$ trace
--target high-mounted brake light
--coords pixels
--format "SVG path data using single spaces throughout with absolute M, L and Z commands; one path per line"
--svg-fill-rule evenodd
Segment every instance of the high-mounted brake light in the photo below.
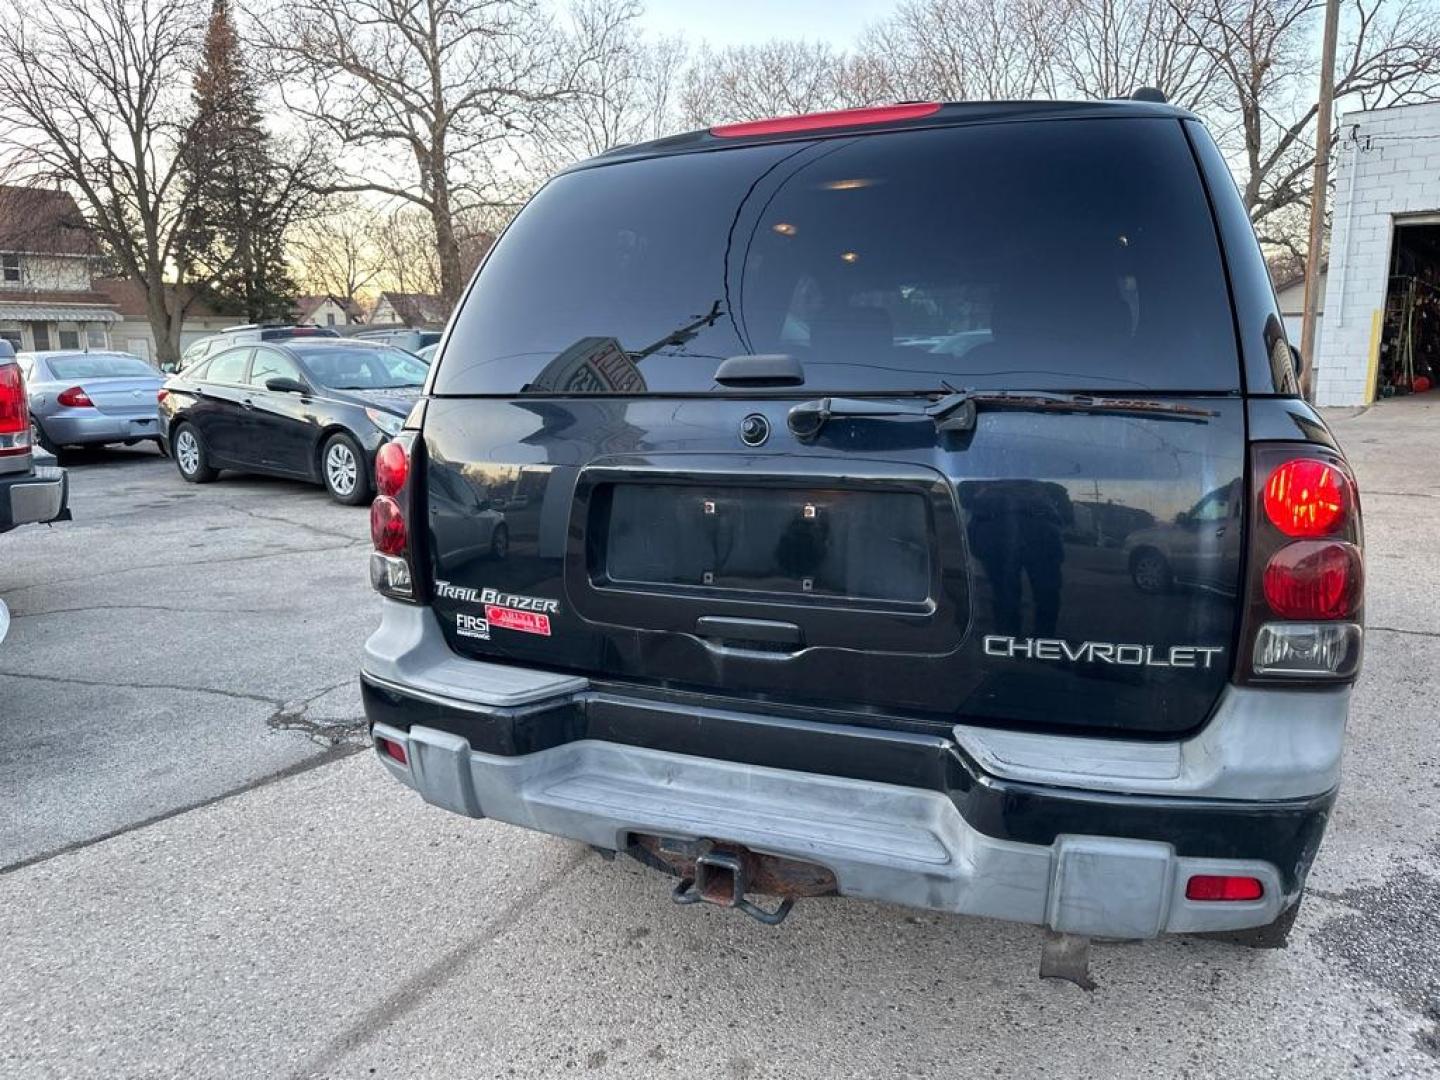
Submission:
M 712 135 L 729 138 L 748 137 L 837 128 L 881 124 L 926 117 L 935 113 L 942 107 L 936 102 L 916 102 L 896 105 L 856 108 L 787 116 L 715 126 L 709 130 Z
M 58 404 L 68 407 L 93 407 L 93 401 L 82 387 L 73 386 L 58 393 L 56 399 Z
M 1289 460 L 1273 470 L 1266 481 L 1264 492 L 1264 506 L 1267 517 L 1285 535 L 1295 537 L 1316 537 L 1330 535 L 1342 521 L 1347 511 L 1346 480 L 1336 465 L 1309 457 Z

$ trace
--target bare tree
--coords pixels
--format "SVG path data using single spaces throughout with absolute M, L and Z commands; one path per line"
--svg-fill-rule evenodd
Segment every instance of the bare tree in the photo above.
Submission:
M 553 110 L 576 95 L 580 77 L 608 48 L 611 22 L 633 19 L 639 9 L 631 3 L 600 3 L 603 14 L 560 27 L 540 0 L 283 0 L 262 13 L 257 23 L 261 43 L 275 62 L 289 106 L 318 133 L 330 137 L 342 152 L 338 176 L 324 187 L 327 193 L 375 192 L 409 204 L 428 215 L 434 235 L 442 295 L 454 301 L 463 287 L 462 242 L 455 223 L 479 208 L 514 198 L 500 192 L 516 142 L 543 132 Z
M 381 232 L 378 213 L 354 200 L 340 205 L 328 215 L 311 220 L 297 230 L 290 245 L 299 265 L 297 277 L 305 289 L 314 293 L 338 296 L 353 306 L 362 294 L 376 281 L 382 267 L 376 241 Z
M 1054 63 L 1059 81 L 1067 94 L 1096 99 L 1123 97 L 1142 85 L 1159 88 L 1173 104 L 1200 110 L 1213 103 L 1219 76 L 1216 67 L 1196 36 L 1197 28 L 1182 5 L 1193 6 L 1194 0 L 1056 0 L 1052 17 L 1055 35 Z
M 1238 167 L 1241 193 L 1263 242 L 1295 249 L 1303 228 L 1316 149 L 1314 140 L 1317 24 L 1324 0 L 1172 0 L 1220 79 L 1222 93 L 1206 113 Z M 1440 95 L 1440 20 L 1433 4 L 1419 0 L 1349 0 L 1344 11 L 1335 86 L 1336 112 L 1433 99 Z
M 51 0 L 44 5 L 0 8 L 0 138 L 26 172 L 72 189 L 117 268 L 145 285 L 148 318 L 161 360 L 177 357 L 184 313 L 201 281 L 194 281 L 187 242 L 192 206 L 180 170 L 191 69 L 207 12 L 197 0 Z
M 615 147 L 662 137 L 679 127 L 678 105 L 679 81 L 688 53 L 683 41 L 674 37 L 648 42 L 632 23 L 616 21 L 610 8 L 619 0 L 611 0 L 576 13 L 584 36 L 601 41 L 608 25 L 609 38 L 577 77 L 577 93 L 553 114 L 544 132 L 534 140 L 533 171 L 543 177 L 579 159 L 599 154 Z
M 891 100 L 920 99 L 945 100 L 1001 100 L 1053 96 L 1055 89 L 1055 20 L 1061 14 L 1045 0 L 903 0 L 893 15 L 867 30 L 860 44 L 861 65 L 868 94 Z
M 684 126 L 692 127 L 841 108 L 859 103 L 852 99 L 848 57 L 824 42 L 787 39 L 777 39 L 756 45 L 736 46 L 717 51 L 702 47 L 687 70 L 680 103 Z

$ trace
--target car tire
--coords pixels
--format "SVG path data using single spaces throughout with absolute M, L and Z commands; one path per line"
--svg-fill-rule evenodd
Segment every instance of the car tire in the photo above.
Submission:
M 1241 930 L 1208 932 L 1195 935 L 1196 936 L 1251 949 L 1282 949 L 1287 947 L 1292 929 L 1297 919 L 1304 894 L 1270 924 Z
M 508 529 L 504 524 L 500 524 L 493 530 L 490 551 L 490 556 L 497 561 L 504 561 L 508 556 L 509 544 Z
M 1153 594 L 1162 594 L 1170 591 L 1173 585 L 1173 577 L 1168 562 L 1160 552 L 1151 547 L 1137 552 L 1132 558 L 1130 567 L 1132 579 L 1137 587 L 1142 593 Z
M 172 454 L 181 477 L 190 483 L 205 483 L 215 480 L 219 471 L 209 464 L 208 452 L 199 431 L 191 424 L 185 423 L 178 426 L 172 437 Z
M 344 505 L 363 505 L 371 500 L 370 473 L 364 454 L 356 440 L 346 433 L 335 433 L 323 444 L 320 457 L 321 481 L 332 498 Z
M 53 442 L 46 433 L 37 418 L 32 415 L 31 419 L 32 439 L 34 444 L 58 459 L 61 452 L 61 447 Z

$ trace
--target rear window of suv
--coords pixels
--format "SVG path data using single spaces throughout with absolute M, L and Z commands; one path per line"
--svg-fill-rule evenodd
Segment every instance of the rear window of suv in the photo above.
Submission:
M 556 178 L 537 195 L 504 234 L 459 311 L 432 390 L 437 394 L 665 393 L 721 390 L 712 378 L 720 361 L 735 355 L 785 353 L 802 362 L 806 391 L 857 392 L 981 389 L 1234 391 L 1240 385 L 1234 326 L 1213 220 L 1181 123 L 1164 117 L 997 123 L 715 150 L 588 167 Z

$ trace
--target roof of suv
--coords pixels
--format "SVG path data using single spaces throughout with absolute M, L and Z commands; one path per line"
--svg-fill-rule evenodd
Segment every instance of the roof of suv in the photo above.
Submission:
M 904 116 L 907 107 L 926 104 L 913 102 L 868 109 L 847 110 L 776 119 L 789 120 L 817 119 L 822 124 L 771 133 L 753 134 L 725 131 L 726 127 L 741 129 L 758 125 L 731 125 L 688 132 L 651 141 L 619 147 L 571 166 L 570 171 L 625 160 L 782 141 L 852 136 L 856 134 L 966 124 L 1032 120 L 1113 118 L 1196 118 L 1193 112 L 1167 103 L 1130 99 L 1067 101 L 1038 100 L 932 103 L 936 107 L 919 115 Z M 879 115 L 849 123 L 833 123 L 847 113 Z M 891 107 L 902 116 L 891 119 L 882 115 Z

